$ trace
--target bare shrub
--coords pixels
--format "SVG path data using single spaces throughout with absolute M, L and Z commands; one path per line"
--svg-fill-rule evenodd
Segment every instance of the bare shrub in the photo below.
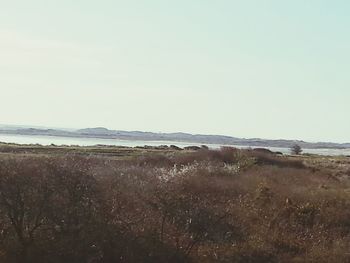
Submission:
M 270 153 L 230 148 L 217 150 L 201 149 L 195 152 L 183 151 L 154 152 L 125 159 L 81 157 L 69 154 L 65 156 L 0 158 L 0 262 L 45 262 L 50 263 L 73 262 L 232 262 L 349 262 L 348 250 L 350 229 L 349 220 L 349 186 L 346 182 L 332 179 L 326 169 L 310 170 L 296 157 L 280 157 Z

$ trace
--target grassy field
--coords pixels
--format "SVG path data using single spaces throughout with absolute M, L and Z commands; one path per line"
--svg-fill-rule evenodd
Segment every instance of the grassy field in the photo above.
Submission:
M 150 149 L 100 146 L 92 147 L 67 147 L 0 144 L 0 262 L 146 262 L 332 262 L 350 262 L 350 158 L 303 155 L 297 156 L 280 156 L 266 152 L 228 148 L 195 151 L 168 149 Z

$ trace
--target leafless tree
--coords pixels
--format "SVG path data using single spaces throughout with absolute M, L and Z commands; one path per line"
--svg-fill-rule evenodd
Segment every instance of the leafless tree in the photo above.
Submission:
M 301 154 L 302 153 L 302 149 L 300 145 L 296 144 L 292 146 L 291 149 L 291 153 L 297 155 Z

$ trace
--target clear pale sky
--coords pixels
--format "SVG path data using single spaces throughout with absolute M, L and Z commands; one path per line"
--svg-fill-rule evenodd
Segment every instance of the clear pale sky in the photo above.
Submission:
M 350 142 L 350 1 L 344 0 L 239 0 L 178 0 L 174 1 L 156 0 L 123 1 L 113 0 L 16 0 L 6 1 L 2 0 L 0 6 L 0 123 L 76 128 L 103 126 L 112 129 L 164 132 L 184 132 L 208 134 L 222 134 L 240 137 L 282 138 L 321 141 Z

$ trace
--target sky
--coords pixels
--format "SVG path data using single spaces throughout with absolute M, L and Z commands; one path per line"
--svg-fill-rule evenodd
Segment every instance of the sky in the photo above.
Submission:
M 30 0 L 0 0 L 0 124 L 38 125 L 53 127 L 79 128 L 104 126 L 111 129 L 162 132 L 184 132 L 206 134 L 219 134 L 245 138 L 296 139 L 319 141 L 350 142 L 350 1 L 344 0 L 190 0 L 167 1 L 163 0 Z

